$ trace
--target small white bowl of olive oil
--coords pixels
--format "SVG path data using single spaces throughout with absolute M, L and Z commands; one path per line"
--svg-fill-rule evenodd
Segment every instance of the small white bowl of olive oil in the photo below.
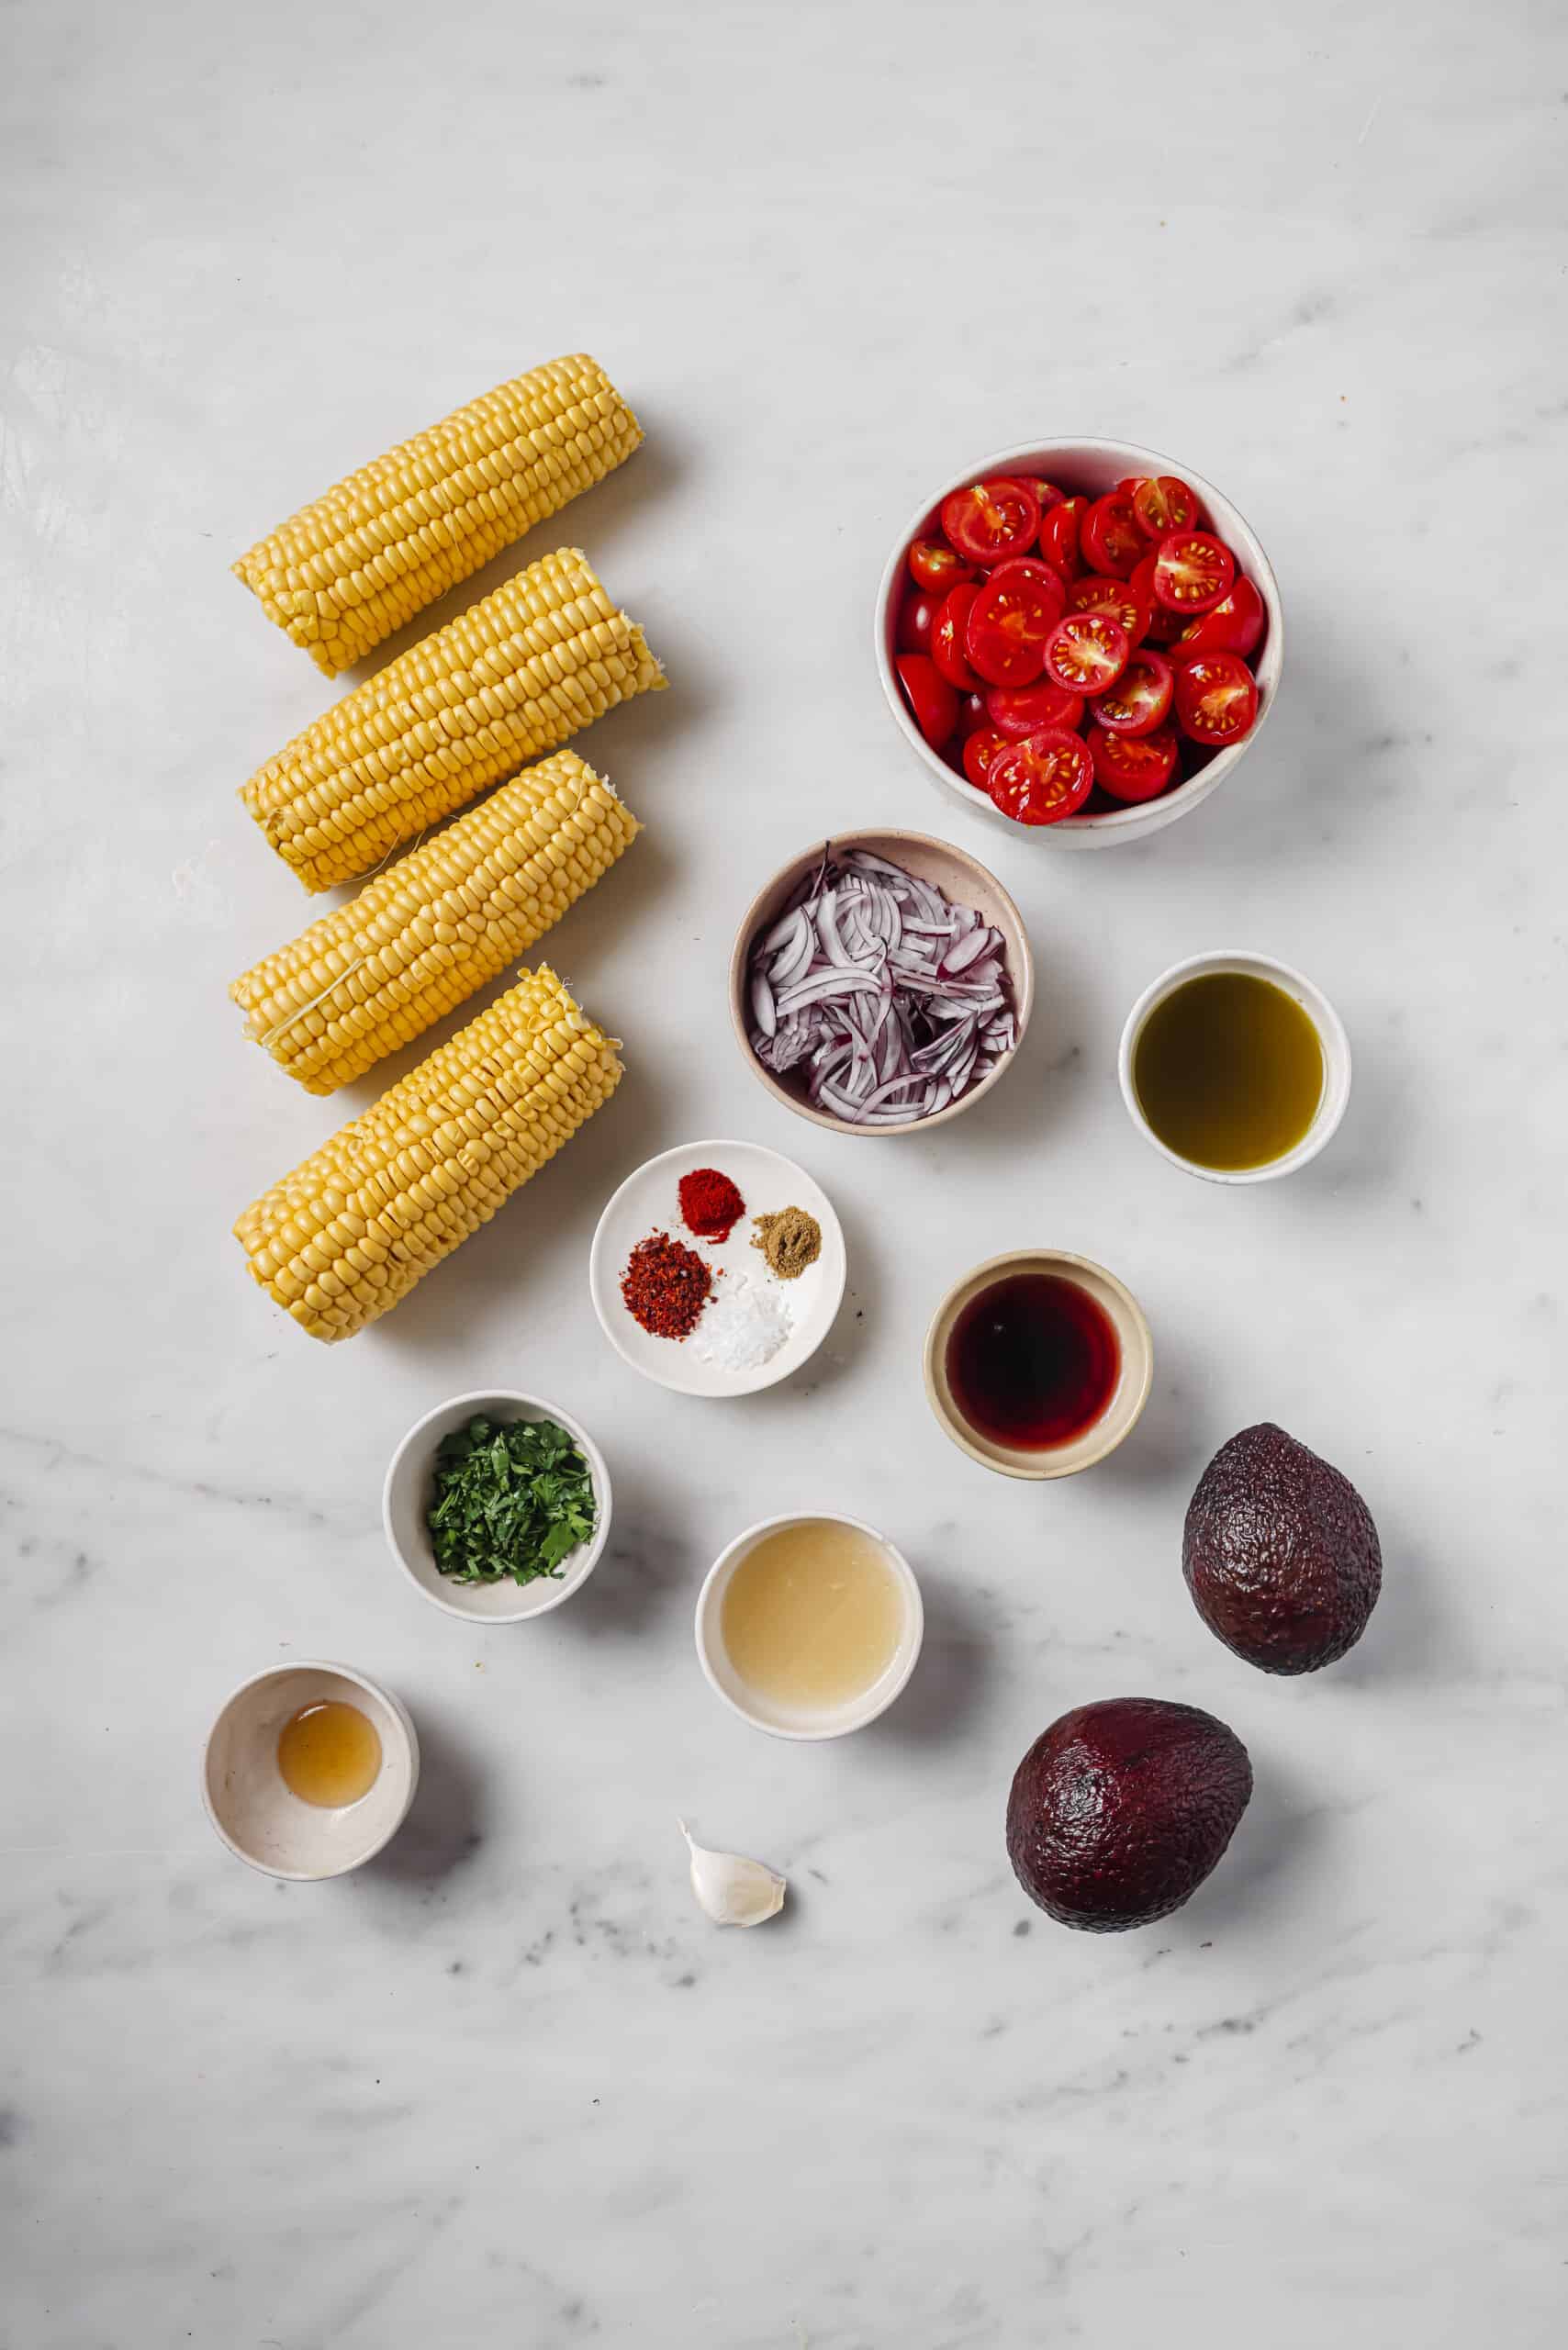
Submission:
M 886 1537 L 857 1518 L 823 1513 L 780 1516 L 757 1523 L 729 1544 L 705 1577 L 696 1609 L 696 1647 L 702 1671 L 713 1689 L 741 1718 L 774 1736 L 795 1740 L 831 1740 L 864 1727 L 893 1705 L 913 1674 L 924 1634 L 920 1588 L 906 1559 Z
M 203 1798 L 212 1827 L 232 1852 L 260 1872 L 295 1882 L 339 1876 L 362 1865 L 383 1849 L 406 1818 L 419 1781 L 418 1738 L 409 1712 L 391 1691 L 348 1666 L 311 1662 L 268 1668 L 241 1684 L 228 1699 L 209 1734 L 204 1757 Z
M 1335 1135 L 1348 1105 L 1351 1078 L 1351 1048 L 1343 1024 L 1323 991 L 1301 973 L 1268 956 L 1224 949 L 1189 957 L 1163 973 L 1138 997 L 1125 1024 L 1117 1059 L 1120 1086 L 1130 1116 L 1148 1142 L 1171 1163 L 1207 1181 L 1229 1185 L 1261 1182 L 1293 1172 L 1315 1158 Z

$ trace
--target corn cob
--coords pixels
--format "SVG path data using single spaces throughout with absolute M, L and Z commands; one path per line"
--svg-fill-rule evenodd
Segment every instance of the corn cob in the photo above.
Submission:
M 554 972 L 543 966 L 521 981 L 249 1208 L 233 1226 L 255 1281 L 312 1336 L 328 1341 L 352 1336 L 399 1302 L 423 1275 L 491 1216 L 611 1094 L 622 1073 L 616 1045 L 580 1011 Z
M 301 934 L 232 983 L 230 995 L 248 1013 L 247 1033 L 312 1093 L 330 1093 L 412 1040 L 532 946 L 628 847 L 641 827 L 609 786 L 569 748 L 519 775 Z
M 639 628 L 616 608 L 579 550 L 561 550 L 541 559 L 339 701 L 253 776 L 240 795 L 273 845 L 312 893 L 366 873 L 399 845 L 456 810 L 524 761 L 550 750 L 624 699 L 665 682 Z
M 352 665 L 427 605 L 621 464 L 642 442 L 642 428 L 595 361 L 577 353 L 510 380 L 346 478 L 253 547 L 232 568 L 257 596 L 268 616 L 330 677 Z

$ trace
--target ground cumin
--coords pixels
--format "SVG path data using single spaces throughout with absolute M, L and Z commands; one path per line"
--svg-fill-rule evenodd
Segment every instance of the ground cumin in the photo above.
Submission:
M 781 1279 L 793 1280 L 819 1258 L 823 1239 L 819 1223 L 809 1213 L 791 1205 L 780 1211 L 755 1216 L 752 1245 L 764 1254 L 771 1270 Z

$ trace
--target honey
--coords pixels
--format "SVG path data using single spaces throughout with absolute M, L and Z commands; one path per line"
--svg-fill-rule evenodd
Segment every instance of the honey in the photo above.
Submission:
M 782 1527 L 762 1537 L 737 1566 L 722 1596 L 720 1628 L 723 1646 L 735 1672 L 759 1697 L 792 1710 L 829 1711 L 868 1692 L 894 1661 L 904 1625 L 904 1595 L 894 1570 L 878 1542 L 858 1529 L 832 1519 L 809 1519 Z
M 342 1808 L 360 1801 L 376 1782 L 382 1764 L 381 1740 L 374 1724 L 357 1708 L 342 1701 L 321 1700 L 304 1706 L 290 1718 L 280 1733 L 277 1749 L 278 1769 L 287 1787 L 299 1799 L 320 1807 Z

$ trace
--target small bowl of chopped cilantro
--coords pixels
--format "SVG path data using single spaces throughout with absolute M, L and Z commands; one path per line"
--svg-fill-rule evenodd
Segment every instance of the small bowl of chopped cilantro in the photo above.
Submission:
M 455 1396 L 428 1414 L 409 1431 L 393 1457 L 384 1488 L 383 1521 L 392 1553 L 426 1597 L 446 1612 L 475 1622 L 508 1622 L 538 1616 L 559 1605 L 585 1583 L 605 1547 L 610 1522 L 610 1485 L 604 1460 L 585 1429 L 560 1406 L 543 1398 L 504 1392 Z

